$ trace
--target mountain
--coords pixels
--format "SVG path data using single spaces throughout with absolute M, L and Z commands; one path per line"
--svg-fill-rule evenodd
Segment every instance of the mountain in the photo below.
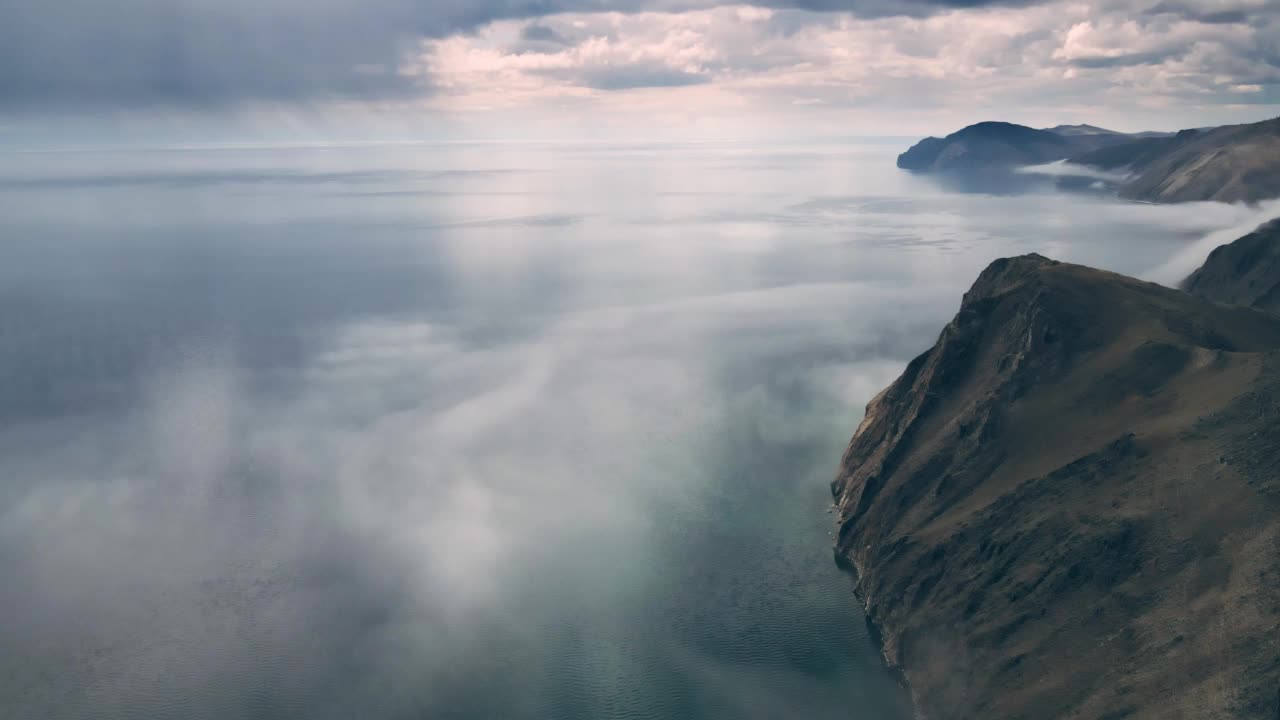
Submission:
M 1151 202 L 1218 201 L 1251 202 L 1280 196 L 1280 117 L 1258 123 L 1187 130 L 1172 134 L 1150 132 L 1125 134 L 1090 125 L 1060 125 L 1043 131 L 1000 121 L 974 124 L 943 138 L 926 137 L 898 157 L 897 166 L 908 170 L 930 172 L 952 171 L 963 172 L 1041 164 L 1060 160 L 1126 174 L 1117 189 L 1121 197 Z
M 1122 197 L 1153 202 L 1176 202 L 1205 200 L 1250 202 L 1280 196 L 1280 117 L 1263 122 L 1181 132 L 1171 138 L 1148 138 L 1133 143 L 1086 152 L 1071 157 L 1071 162 L 1111 170 L 1124 170 L 1132 175 L 1121 184 L 1119 191 Z
M 943 138 L 930 137 L 920 141 L 898 157 L 897 167 L 917 171 L 969 171 L 988 168 L 1039 164 L 1067 158 L 1074 155 L 1129 141 L 1127 136 L 1105 132 L 1100 134 L 1065 134 L 1002 122 L 981 122 L 964 128 Z
M 1155 131 L 1145 131 L 1133 133 L 1124 133 L 1087 124 L 1067 125 L 1063 124 L 1045 130 L 1066 136 L 1093 135 L 1114 135 L 1132 139 L 1164 137 L 1171 136 L 1175 133 Z
M 1202 132 L 1197 130 L 1183 130 L 1173 135 L 1161 137 L 1146 137 L 1130 142 L 1099 149 L 1071 157 L 1070 162 L 1108 170 L 1131 170 L 1150 166 L 1168 153 L 1194 140 Z
M 839 514 L 836 560 L 857 571 L 857 589 L 887 659 L 909 683 L 920 715 L 931 720 L 990 718 L 994 720 L 1225 718 L 1276 718 L 1280 667 L 1280 474 L 1280 315 L 1213 303 L 1202 297 L 1106 272 L 1030 255 L 996 261 L 981 274 L 936 342 L 869 404 L 831 485 Z
M 1214 302 L 1243 305 L 1280 313 L 1280 219 L 1276 219 L 1234 242 L 1215 249 L 1202 266 L 1184 281 L 1183 290 Z
M 1066 124 L 1044 129 L 1047 131 L 1066 136 L 1087 135 L 1123 135 L 1123 133 L 1086 124 L 1064 125 Z

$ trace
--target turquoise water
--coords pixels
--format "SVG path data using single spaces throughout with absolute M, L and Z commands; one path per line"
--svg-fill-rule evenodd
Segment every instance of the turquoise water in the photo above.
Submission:
M 0 177 L 0 559 L 0 716 L 67 718 L 905 718 L 901 695 L 867 636 L 851 583 L 831 562 L 827 483 L 865 402 L 931 342 L 975 274 L 994 256 L 1036 251 L 1134 273 L 1152 268 L 1204 232 L 1237 220 L 1238 208 L 1157 208 L 1059 192 L 1035 179 L 970 193 L 896 171 L 893 144 L 854 141 L 807 145 L 378 145 L 351 147 L 238 147 L 6 153 Z

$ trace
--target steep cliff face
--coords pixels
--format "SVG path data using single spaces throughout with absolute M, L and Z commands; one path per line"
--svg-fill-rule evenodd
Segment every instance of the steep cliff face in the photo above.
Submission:
M 1187 292 L 1215 302 L 1243 305 L 1280 313 L 1280 219 L 1276 219 L 1232 243 L 1216 248 L 1209 256 L 1203 266 L 1186 279 L 1182 286 Z
M 1211 303 L 1168 288 L 1032 255 L 997 261 L 982 273 L 935 344 L 869 405 L 832 485 L 840 515 L 836 559 L 855 567 L 870 621 L 882 635 L 886 659 L 905 673 L 923 717 L 942 718 L 1273 718 L 1280 673 L 1280 475 L 1280 316 Z

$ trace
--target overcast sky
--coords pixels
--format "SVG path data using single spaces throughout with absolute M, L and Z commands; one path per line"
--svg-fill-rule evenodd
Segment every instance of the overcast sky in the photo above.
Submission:
M 1280 114 L 1280 0 L 1117 0 L 1028 2 L 844 0 L 763 0 L 741 5 L 702 0 L 127 0 L 0 1 L 0 136 L 60 123 L 70 127 L 235 125 L 287 130 L 366 127 L 398 136 L 523 137 L 806 135 L 944 133 L 980 119 L 1007 119 L 1035 125 L 1088 121 L 1124 130 L 1163 129 L 1257 120 Z

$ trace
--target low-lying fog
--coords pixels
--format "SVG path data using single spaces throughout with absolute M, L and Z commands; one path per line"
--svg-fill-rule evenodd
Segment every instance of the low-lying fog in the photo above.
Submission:
M 6 153 L 0 177 L 0 659 L 0 716 L 64 718 L 485 718 L 900 717 L 900 699 L 867 637 L 849 579 L 831 564 L 827 483 L 865 402 L 931 343 L 978 271 L 994 257 L 1034 251 L 1172 282 L 1202 258 L 1206 233 L 1251 225 L 1263 211 L 1220 205 L 1158 207 L 1055 192 L 1044 178 L 1021 177 L 1016 195 L 963 194 L 894 169 L 892 143 L 814 146 L 417 145 Z

